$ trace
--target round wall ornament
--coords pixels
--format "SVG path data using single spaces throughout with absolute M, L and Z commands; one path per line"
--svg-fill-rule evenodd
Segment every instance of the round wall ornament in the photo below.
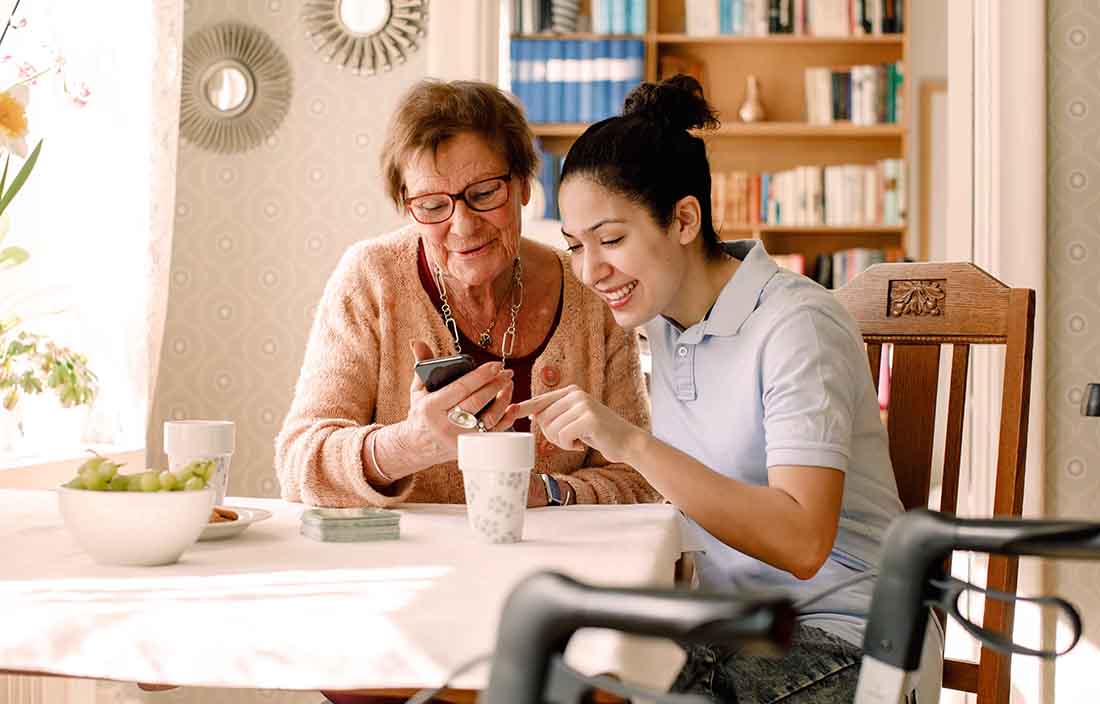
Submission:
M 306 29 L 306 34 L 323 61 L 332 63 L 357 75 L 371 75 L 392 69 L 395 64 L 404 63 L 409 53 L 418 49 L 418 40 L 426 34 L 428 0 L 308 0 L 302 6 L 301 19 Z
M 180 131 L 183 137 L 200 147 L 221 153 L 235 153 L 254 148 L 278 129 L 289 109 L 292 89 L 292 72 L 286 56 L 271 37 L 256 27 L 235 22 L 225 22 L 195 31 L 184 42 L 182 66 Z

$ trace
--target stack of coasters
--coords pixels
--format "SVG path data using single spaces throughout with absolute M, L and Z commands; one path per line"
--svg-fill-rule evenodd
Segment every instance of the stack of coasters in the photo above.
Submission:
M 400 512 L 370 507 L 365 508 L 320 508 L 308 509 L 302 514 L 300 533 L 305 536 L 314 540 L 326 542 L 355 542 L 399 539 Z

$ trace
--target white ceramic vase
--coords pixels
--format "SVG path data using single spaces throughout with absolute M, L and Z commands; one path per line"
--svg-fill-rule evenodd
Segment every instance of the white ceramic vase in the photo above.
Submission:
M 739 109 L 738 114 L 742 122 L 749 123 L 759 122 L 765 120 L 765 112 L 760 99 L 759 90 L 759 85 L 756 76 L 751 74 L 746 77 L 746 96 L 744 101 Z

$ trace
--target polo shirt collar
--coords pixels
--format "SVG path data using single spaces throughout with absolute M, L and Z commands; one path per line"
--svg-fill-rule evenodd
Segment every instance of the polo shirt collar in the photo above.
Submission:
M 698 344 L 706 335 L 725 336 L 736 335 L 751 313 L 755 310 L 764 287 L 777 271 L 779 267 L 766 251 L 762 243 L 756 240 L 723 241 L 723 247 L 727 253 L 740 260 L 740 266 L 722 290 L 706 318 L 684 331 L 678 341 L 685 344 Z

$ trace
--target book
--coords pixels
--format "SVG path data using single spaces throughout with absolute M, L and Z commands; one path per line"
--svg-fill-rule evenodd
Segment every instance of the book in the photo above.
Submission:
M 720 27 L 719 6 L 717 0 L 684 0 L 685 10 L 685 30 L 688 35 L 697 36 L 716 36 L 720 34 Z
M 564 42 L 559 40 L 540 42 L 545 48 L 546 54 L 546 111 L 544 117 L 547 122 L 556 123 L 565 121 L 563 113 L 565 82 L 565 67 Z
M 805 275 L 805 256 L 799 253 L 793 253 L 791 254 L 775 254 L 771 255 L 777 265 L 790 271 L 797 274 Z

